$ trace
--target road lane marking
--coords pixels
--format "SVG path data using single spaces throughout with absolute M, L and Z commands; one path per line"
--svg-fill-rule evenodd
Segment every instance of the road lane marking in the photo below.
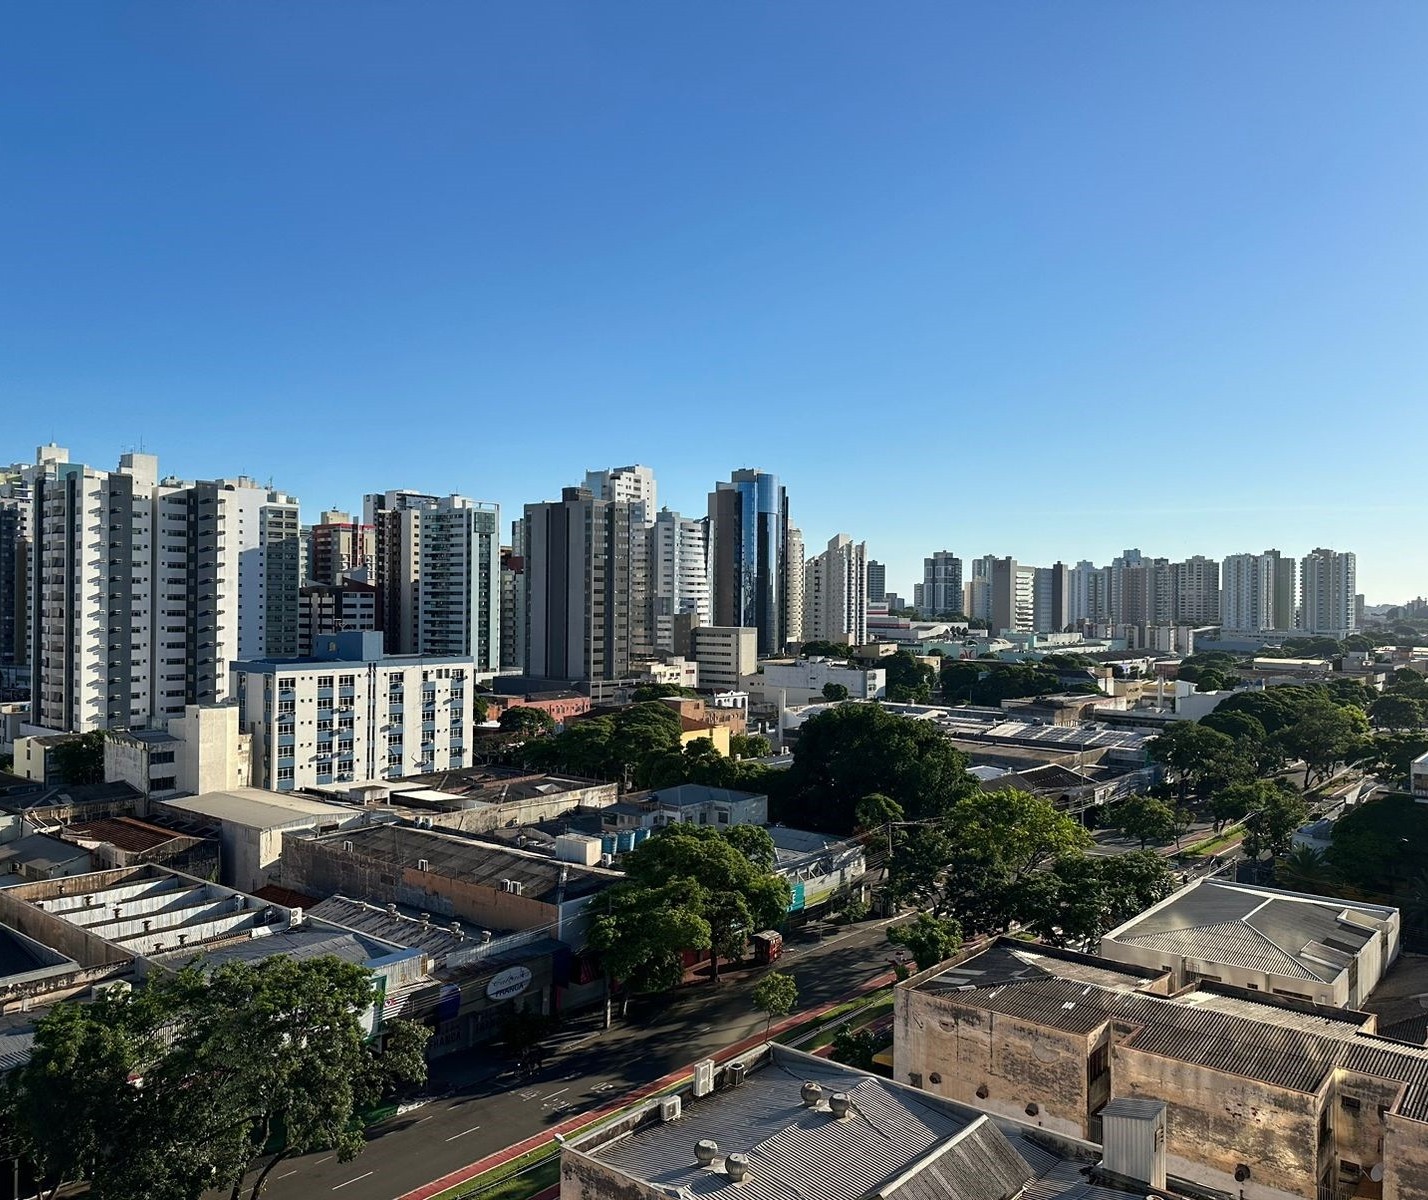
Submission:
M 568 1087 L 559 1090 L 541 1098 L 543 1103 L 544 1103 L 570 1090 Z
M 293 1169 L 277 1177 L 278 1180 L 285 1179 L 298 1173 L 297 1169 Z
M 433 1113 L 420 1118 L 414 1123 L 418 1124 L 431 1119 L 437 1114 Z
M 449 1142 L 465 1136 L 470 1133 L 480 1129 L 481 1125 L 477 1125 L 444 1139 Z
M 374 1171 L 369 1171 L 364 1174 L 347 1181 L 341 1184 L 335 1185 L 331 1190 L 338 1190 L 352 1183 L 358 1182 L 374 1174 Z

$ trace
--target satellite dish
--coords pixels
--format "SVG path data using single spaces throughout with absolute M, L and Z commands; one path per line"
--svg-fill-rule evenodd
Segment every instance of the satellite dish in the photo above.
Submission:
M 1381 1162 L 1373 1165 L 1369 1170 L 1369 1177 L 1372 1182 L 1382 1182 L 1384 1177 L 1384 1164 Z

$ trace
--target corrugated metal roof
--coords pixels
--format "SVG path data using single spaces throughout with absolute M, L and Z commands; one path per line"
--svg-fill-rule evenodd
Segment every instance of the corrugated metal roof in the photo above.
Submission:
M 938 1147 L 979 1122 L 987 1128 L 977 1136 L 981 1149 L 967 1148 L 969 1156 L 992 1155 L 987 1146 L 1006 1139 L 986 1117 L 962 1116 L 937 1103 L 923 1104 L 916 1097 L 882 1079 L 836 1067 L 799 1066 L 810 1074 L 796 1074 L 775 1063 L 752 1073 L 741 1086 L 687 1106 L 678 1122 L 646 1125 L 633 1134 L 588 1151 L 613 1168 L 658 1187 L 681 1188 L 696 1197 L 726 1192 L 730 1184 L 721 1169 L 724 1155 L 737 1151 L 748 1155 L 751 1172 L 738 1191 L 751 1200 L 848 1200 L 866 1195 L 894 1181 Z M 815 1079 L 827 1092 L 846 1091 L 852 1102 L 851 1116 L 841 1121 L 801 1106 L 799 1090 L 804 1078 Z M 715 1140 L 720 1150 L 712 1170 L 696 1165 L 693 1148 L 700 1139 Z M 936 1193 L 942 1200 L 987 1200 L 985 1191 Z M 898 1191 L 909 1200 L 933 1194 Z M 962 1166 L 949 1159 L 948 1178 Z M 1003 1154 L 998 1160 L 1005 1170 L 1011 1161 Z
M 1260 932 L 1240 921 L 1213 926 L 1136 936 L 1122 936 L 1117 941 L 1159 951 L 1175 957 L 1183 957 L 1212 964 L 1220 964 L 1290 978 L 1320 981 L 1321 975 L 1287 954 L 1272 943 Z

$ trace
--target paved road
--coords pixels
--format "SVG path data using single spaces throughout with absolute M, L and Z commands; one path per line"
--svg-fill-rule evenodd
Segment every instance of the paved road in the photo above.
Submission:
M 453 1094 L 375 1127 L 365 1151 L 352 1162 L 340 1163 L 330 1154 L 316 1154 L 282 1163 L 271 1173 L 264 1195 L 271 1200 L 387 1200 L 554 1125 L 577 1112 L 604 1106 L 624 1093 L 763 1029 L 765 1019 L 751 1008 L 750 993 L 758 975 L 723 980 L 717 989 L 697 986 L 679 994 L 673 1002 L 566 1045 L 532 1078 L 518 1081 L 508 1074 L 492 1078 L 489 1066 L 482 1081 L 462 1086 Z M 844 995 L 886 968 L 894 950 L 886 941 L 886 923 L 878 921 L 820 939 L 813 933 L 792 938 L 778 969 L 793 972 L 799 984 L 799 1008 L 809 1008 Z M 463 1064 L 468 1076 L 483 1074 L 480 1060 Z

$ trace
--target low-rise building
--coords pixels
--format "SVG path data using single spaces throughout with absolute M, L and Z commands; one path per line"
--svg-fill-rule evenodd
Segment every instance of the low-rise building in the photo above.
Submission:
M 1216 1193 L 1252 1200 L 1279 1200 L 1373 1194 L 1388 1200 L 1428 1199 L 1428 1049 L 1377 1036 L 1374 1016 L 1202 981 L 1175 992 L 1172 973 L 1005 938 L 911 977 L 895 990 L 894 1078 L 992 1113 L 1025 1116 L 1053 1132 L 1112 1143 L 1106 1121 L 1118 1100 L 1164 1103 L 1168 1171 Z M 1383 1190 L 1355 1191 L 1369 1182 Z
M 226 885 L 249 892 L 280 879 L 279 861 L 284 849 L 283 834 L 309 830 L 327 832 L 380 819 L 396 819 L 344 805 L 332 804 L 306 797 L 247 788 L 168 800 L 163 807 L 212 819 L 220 825 L 222 880 Z
M 1359 1009 L 1399 953 L 1400 917 L 1398 909 L 1239 883 L 1207 877 L 1189 885 L 1103 936 L 1100 949 L 1104 958 L 1167 971 L 1178 988 L 1202 979 L 1339 1008 Z
M 749 627 L 696 625 L 689 631 L 686 657 L 694 661 L 698 668 L 699 688 L 716 692 L 740 689 L 740 679 L 756 670 L 758 630 Z
M 1144 1129 L 1145 1177 L 1111 1176 L 1111 1156 L 1084 1141 L 1052 1136 L 1028 1122 L 990 1116 L 974 1108 L 772 1043 L 720 1066 L 707 1059 L 684 1085 L 631 1108 L 561 1143 L 560 1200 L 660 1200 L 740 1194 L 755 1200 L 1108 1200 L 1179 1195 L 1155 1167 L 1164 1161 L 1163 1127 L 1159 1155 L 1153 1126 Z
M 87 873 L 92 867 L 92 858 L 88 850 L 71 842 L 41 833 L 29 833 L 0 843 L 0 887 L 19 881 L 48 880 Z
M 254 785 L 281 791 L 338 783 L 386 779 L 468 765 L 474 718 L 474 661 L 468 656 L 384 655 L 381 633 L 350 632 L 320 639 L 310 658 L 240 661 L 232 664 L 233 692 L 240 708 L 242 729 L 252 736 Z
M 748 824 L 763 825 L 768 822 L 768 799 L 766 795 L 689 783 L 627 796 L 626 803 L 643 803 L 651 811 L 651 827 L 684 823 L 723 827 Z
M 1412 794 L 1417 798 L 1428 800 L 1428 753 L 1412 761 L 1410 774 Z
M 251 762 L 251 736 L 241 732 L 237 705 L 188 705 L 182 716 L 169 719 L 165 729 L 113 730 L 106 736 L 104 748 L 105 779 L 129 783 L 146 798 L 159 799 L 249 786 Z
M 866 856 L 863 846 L 855 840 L 843 840 L 814 832 L 773 825 L 767 830 L 775 846 L 775 872 L 790 883 L 792 896 L 788 912 L 795 913 L 811 910 L 848 896 L 851 890 L 862 888 L 862 880 L 866 872 Z
M 825 686 L 832 685 L 847 688 L 847 699 L 860 700 L 883 699 L 886 694 L 886 671 L 882 668 L 864 668 L 851 665 L 843 659 L 814 658 L 773 659 L 762 662 L 757 673 L 745 675 L 741 686 L 755 700 L 784 707 L 811 704 L 823 699 Z
M 529 692 L 521 695 L 497 694 L 488 694 L 481 697 L 487 705 L 487 720 L 498 720 L 503 713 L 514 708 L 533 708 L 547 713 L 558 726 L 562 726 L 569 721 L 588 713 L 591 707 L 591 698 L 587 695 L 566 689 L 550 691 Z
M 621 874 L 527 851 L 408 825 L 379 825 L 315 834 L 290 834 L 284 839 L 283 884 L 321 897 L 339 893 L 383 903 L 397 903 L 447 920 L 456 919 L 492 930 L 540 930 L 578 950 L 584 948 L 589 905 L 602 890 L 623 880 Z

